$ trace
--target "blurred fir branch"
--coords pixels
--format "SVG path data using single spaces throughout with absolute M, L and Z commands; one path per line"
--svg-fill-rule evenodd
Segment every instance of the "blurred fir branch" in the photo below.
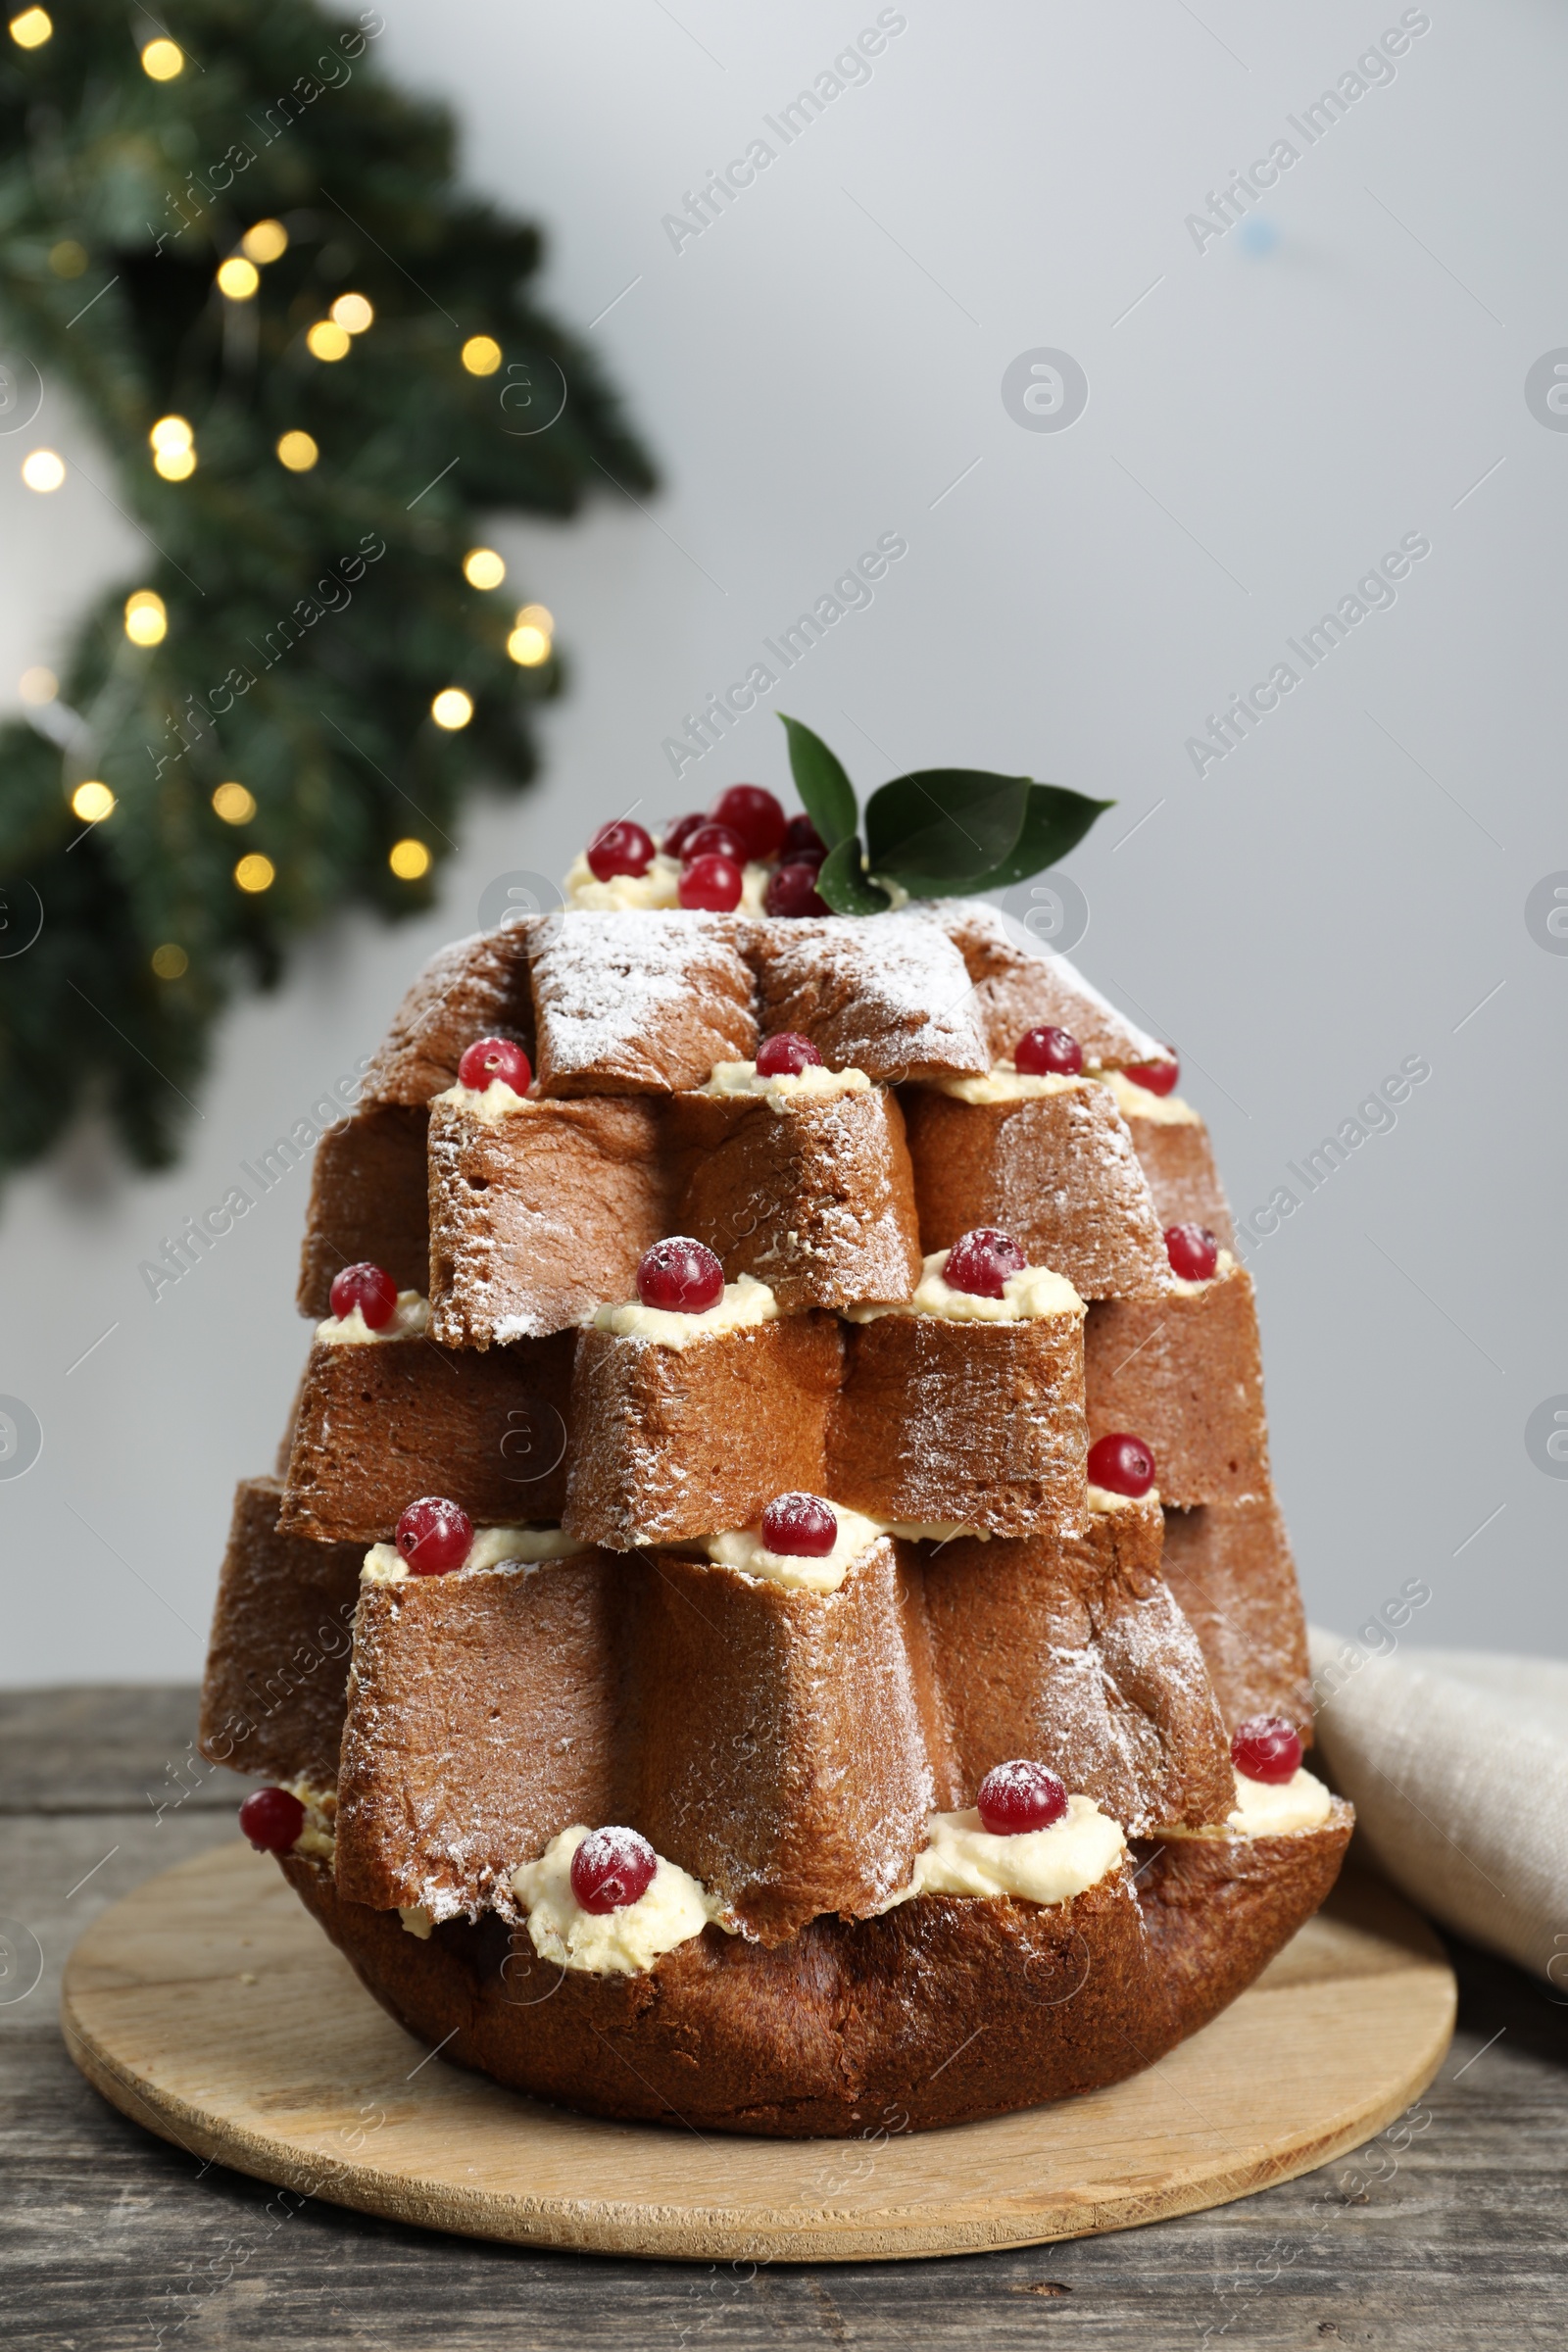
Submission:
M 529 299 L 540 234 L 461 190 L 446 110 L 394 89 L 375 63 L 376 12 L 340 20 L 302 0 L 183 0 L 157 23 L 112 0 L 76 0 L 58 24 L 28 8 L 0 41 L 0 428 L 19 461 L 48 434 L 38 396 L 66 389 L 114 466 L 100 486 L 143 537 L 145 561 L 82 618 L 53 698 L 0 731 L 0 1170 L 42 1154 L 84 1102 L 103 1102 L 132 1157 L 150 1167 L 173 1158 L 218 1014 L 238 987 L 273 984 L 296 938 L 353 903 L 393 917 L 424 906 L 470 788 L 517 789 L 535 772 L 532 709 L 563 682 L 548 612 L 519 618 L 515 586 L 474 587 L 464 569 L 487 513 L 571 515 L 591 489 L 651 489 L 653 473 L 592 357 Z

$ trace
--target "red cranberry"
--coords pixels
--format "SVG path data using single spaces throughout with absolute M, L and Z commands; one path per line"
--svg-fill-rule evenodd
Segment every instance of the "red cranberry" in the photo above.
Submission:
M 1068 1809 L 1067 1791 L 1059 1777 L 1039 1761 L 1016 1759 L 994 1766 L 979 1786 L 977 1804 L 983 1827 L 994 1835 L 1012 1836 L 1047 1828 L 1061 1819 Z
M 678 888 L 679 904 L 683 908 L 729 913 L 739 905 L 743 888 L 742 866 L 727 855 L 698 856 L 682 867 Z
M 1199 1223 L 1190 1222 L 1175 1225 L 1165 1230 L 1163 1237 L 1172 1270 L 1182 1281 L 1206 1282 L 1212 1278 L 1217 1267 L 1218 1242 L 1212 1231 Z
M 788 820 L 784 832 L 780 855 L 783 860 L 820 863 L 827 856 L 827 847 L 809 816 L 799 813 Z
M 1126 1433 L 1113 1433 L 1102 1437 L 1089 1449 L 1087 1467 L 1089 1483 L 1111 1493 L 1131 1498 L 1141 1498 L 1154 1484 L 1155 1464 L 1152 1452 L 1141 1438 Z
M 350 1316 L 357 1305 L 366 1324 L 372 1330 L 380 1330 L 390 1322 L 396 1310 L 397 1286 L 385 1270 L 368 1260 L 344 1268 L 333 1278 L 330 1288 L 330 1305 L 333 1316 L 341 1319 Z
M 1282 1785 L 1291 1781 L 1300 1766 L 1302 1754 L 1301 1740 L 1294 1726 L 1279 1717 L 1259 1716 L 1240 1724 L 1231 1740 L 1231 1756 L 1236 1769 L 1243 1777 L 1269 1785 Z
M 668 827 L 661 844 L 662 854 L 671 858 L 681 858 L 686 843 L 694 832 L 710 820 L 703 811 L 694 811 L 681 816 Z
M 1130 1066 L 1124 1072 L 1125 1077 L 1147 1091 L 1163 1098 L 1173 1092 L 1180 1076 L 1179 1062 L 1172 1052 L 1169 1058 L 1147 1064 Z
M 825 915 L 831 911 L 817 889 L 817 865 L 793 859 L 776 867 L 768 879 L 764 894 L 764 910 L 770 916 L 780 918 Z
M 755 860 L 768 860 L 779 851 L 786 838 L 787 825 L 783 808 L 771 791 L 754 785 L 739 784 L 726 789 L 711 806 L 710 816 L 734 829 L 742 841 L 747 857 Z
M 602 882 L 622 875 L 638 877 L 646 874 L 653 860 L 655 846 L 652 837 L 643 826 L 627 818 L 604 825 L 586 851 L 586 859 L 593 876 Z
M 1014 1065 L 1018 1072 L 1029 1075 L 1079 1075 L 1083 1068 L 1083 1053 L 1079 1041 L 1068 1031 L 1056 1026 L 1041 1025 L 1028 1030 L 1019 1040 L 1014 1052 Z
M 278 1853 L 289 1850 L 298 1838 L 306 1818 L 306 1808 L 297 1796 L 278 1787 L 268 1787 L 254 1791 L 240 1804 L 238 1817 L 240 1828 L 253 1846 L 260 1851 Z
M 688 835 L 679 854 L 684 864 L 700 857 L 713 855 L 725 857 L 740 864 L 747 862 L 747 848 L 742 836 L 731 826 L 710 818 L 703 821 Z
M 591 1832 L 576 1848 L 570 1865 L 570 1885 L 578 1904 L 591 1914 L 605 1915 L 633 1903 L 644 1893 L 655 1876 L 659 1860 L 652 1845 L 636 1832 L 624 1827 L 608 1827 Z
M 687 1237 L 671 1237 L 659 1241 L 644 1254 L 637 1271 L 637 1293 L 643 1304 L 665 1311 L 703 1313 L 717 1303 L 724 1290 L 724 1273 L 719 1259 L 704 1244 Z
M 822 1066 L 822 1055 L 812 1042 L 803 1034 L 784 1031 L 764 1039 L 759 1047 L 756 1066 L 760 1075 L 766 1077 L 783 1075 L 798 1076 L 808 1066 Z
M 472 1522 L 461 1506 L 445 1497 L 425 1496 L 408 1505 L 396 1525 L 396 1546 L 413 1575 L 442 1575 L 461 1567 L 473 1540 Z
M 519 1046 L 507 1039 L 491 1037 L 477 1040 L 466 1049 L 459 1063 L 459 1081 L 466 1088 L 483 1091 L 494 1081 L 499 1080 L 520 1096 L 525 1095 L 531 1082 L 531 1067 L 528 1056 Z
M 1022 1250 L 1011 1237 L 998 1229 L 978 1228 L 964 1234 L 951 1247 L 942 1277 L 952 1289 L 990 1298 L 1004 1298 L 1005 1278 L 1024 1270 L 1027 1262 Z
M 805 1493 L 789 1493 L 775 1498 L 765 1507 L 760 1525 L 765 1549 L 781 1555 L 819 1558 L 831 1553 L 837 1540 L 838 1521 L 830 1505 L 818 1497 Z

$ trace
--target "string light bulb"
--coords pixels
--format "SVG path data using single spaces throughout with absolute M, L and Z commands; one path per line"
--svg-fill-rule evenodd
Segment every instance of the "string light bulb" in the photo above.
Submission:
M 474 706 L 468 694 L 460 688 L 450 687 L 437 693 L 431 704 L 431 715 L 439 726 L 448 731 L 456 731 L 467 725 L 472 718 Z
M 252 820 L 257 812 L 257 801 L 247 787 L 235 780 L 219 784 L 212 796 L 212 807 L 221 821 L 231 825 L 242 825 Z
M 140 52 L 140 62 L 145 73 L 156 81 L 164 82 L 178 76 L 183 70 L 184 54 L 177 44 L 170 39 L 161 36 L 149 42 Z
M 373 307 L 365 296 L 357 292 L 346 292 L 334 301 L 330 309 L 330 318 L 350 335 L 357 335 L 368 330 L 374 318 Z
M 498 552 L 489 548 L 477 547 L 468 551 L 464 560 L 463 567 L 465 578 L 470 586 L 482 591 L 494 590 L 504 582 L 506 575 L 506 563 Z
M 164 943 L 155 949 L 150 960 L 155 975 L 166 980 L 179 979 L 188 971 L 189 959 L 186 950 L 174 943 Z
M 25 50 L 36 48 L 49 40 L 53 31 L 52 20 L 43 8 L 34 6 L 27 9 L 10 21 L 9 29 L 12 38 L 17 45 Z
M 172 415 L 157 420 L 149 430 L 149 440 L 153 449 L 155 469 L 165 479 L 175 481 L 186 479 L 196 469 L 193 429 L 185 418 Z
M 519 609 L 507 647 L 510 658 L 522 667 L 540 666 L 552 657 L 554 618 L 548 609 L 538 604 L 529 604 Z
M 51 493 L 59 488 L 66 479 L 67 469 L 63 461 L 55 451 L 44 447 L 31 452 L 24 458 L 21 469 L 23 480 L 29 489 L 41 494 Z
M 87 780 L 78 784 L 72 793 L 71 804 L 74 814 L 83 823 L 97 823 L 108 817 L 116 807 L 116 796 L 106 784 L 99 780 Z
M 280 258 L 287 249 L 289 241 L 288 232 L 280 221 L 270 218 L 256 222 L 245 232 L 240 241 L 241 253 L 253 263 L 266 266 Z
M 217 272 L 217 285 L 225 298 L 236 301 L 247 301 L 254 297 L 260 285 L 260 273 L 253 262 L 241 256 L 230 256 L 220 264 Z
M 59 681 L 55 673 L 44 665 L 35 665 L 24 670 L 19 682 L 19 691 L 24 702 L 32 707 L 45 707 L 57 698 Z
M 329 318 L 315 322 L 308 331 L 306 338 L 307 346 L 314 357 L 322 362 L 336 362 L 346 356 L 351 346 L 351 337 L 344 328 Z
M 256 895 L 269 890 L 275 878 L 275 868 L 271 860 L 260 853 L 250 853 L 239 858 L 233 870 L 233 879 L 240 889 L 250 895 Z
M 432 858 L 428 848 L 422 841 L 410 837 L 396 842 L 389 852 L 388 862 L 393 874 L 404 881 L 419 880 L 431 867 Z
M 51 247 L 48 258 L 51 271 L 60 278 L 69 280 L 80 276 L 86 270 L 89 258 L 85 248 L 77 239 L 66 238 L 58 241 Z
M 319 454 L 318 446 L 311 435 L 301 430 L 289 430 L 282 435 L 276 445 L 276 454 L 280 463 L 289 470 L 295 472 L 309 471 L 317 465 Z
M 467 339 L 462 347 L 460 356 L 465 369 L 475 376 L 487 376 L 494 373 L 501 366 L 503 355 L 500 345 L 490 336 L 479 335 Z
M 163 599 L 152 590 L 141 590 L 133 593 L 125 602 L 123 626 L 125 635 L 133 644 L 143 647 L 152 647 L 163 641 L 168 629 L 167 612 Z

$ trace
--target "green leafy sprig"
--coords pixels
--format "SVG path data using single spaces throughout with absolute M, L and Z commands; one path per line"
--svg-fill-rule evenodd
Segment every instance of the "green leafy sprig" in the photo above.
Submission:
M 894 905 L 893 883 L 913 899 L 974 894 L 1010 885 L 1052 866 L 1083 839 L 1100 813 L 1115 803 L 1092 799 L 1064 787 L 981 770 L 943 768 L 915 771 L 885 782 L 872 793 L 861 815 L 851 781 L 835 753 L 807 725 L 782 713 L 796 790 L 829 851 L 817 876 L 820 895 L 836 914 L 872 916 Z

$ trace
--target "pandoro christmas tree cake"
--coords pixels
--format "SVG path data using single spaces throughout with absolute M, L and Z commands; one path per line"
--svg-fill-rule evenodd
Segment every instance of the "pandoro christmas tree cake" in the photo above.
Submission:
M 605 826 L 567 876 L 566 906 L 443 949 L 399 1007 L 357 1109 L 318 1149 L 298 1303 L 317 1324 L 278 1472 L 240 1487 L 214 1625 L 201 1730 L 208 1755 L 266 1778 L 240 1817 L 382 2004 L 450 2061 L 589 2113 L 782 2135 L 848 2134 L 892 2112 L 915 2129 L 980 2118 L 1106 2084 L 1145 2068 L 1231 2002 L 1321 1902 L 1338 1872 L 1352 1815 L 1300 1762 L 1311 1726 L 1302 1610 L 1269 1471 L 1255 1309 L 1201 1119 L 1176 1096 L 1177 1061 L 1058 957 L 1022 952 L 984 893 L 1041 871 L 1079 840 L 1102 805 L 1030 780 L 935 770 L 885 784 L 861 810 L 833 754 L 786 720 L 802 816 L 747 785 L 653 837 L 632 821 Z

